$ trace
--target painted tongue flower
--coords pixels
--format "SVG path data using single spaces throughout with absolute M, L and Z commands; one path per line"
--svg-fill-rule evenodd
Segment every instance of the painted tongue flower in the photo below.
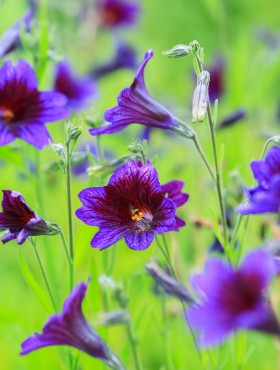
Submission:
M 131 161 L 118 169 L 111 177 L 107 186 L 101 187 L 88 188 L 80 192 L 79 197 L 83 206 L 76 211 L 76 216 L 88 225 L 97 226 L 101 229 L 95 235 L 91 242 L 91 246 L 94 248 L 104 249 L 110 246 L 123 237 L 126 243 L 131 249 L 138 250 L 143 250 L 149 247 L 154 238 L 154 234 L 160 234 L 165 232 L 177 230 L 176 217 L 175 218 L 176 207 L 173 201 L 165 197 L 161 186 L 158 179 L 158 175 L 151 163 L 143 164 L 139 162 Z
M 138 17 L 139 9 L 139 5 L 135 3 L 128 2 L 127 0 L 99 0 L 98 2 L 100 23 L 102 27 L 112 29 L 122 26 L 133 26 L 136 22 Z
M 22 244 L 29 236 L 48 234 L 50 232 L 50 228 L 44 220 L 33 211 L 29 207 L 20 193 L 14 191 L 8 190 L 3 190 L 3 196 L 2 205 L 3 211 L 0 215 L 0 227 L 4 228 L 9 230 L 9 233 L 2 238 L 2 242 L 5 243 L 13 239 L 17 239 L 18 244 Z
M 97 95 L 97 89 L 92 78 L 86 77 L 78 77 L 74 75 L 71 69 L 70 64 L 66 61 L 62 61 L 57 64 L 56 69 L 54 86 L 54 90 L 64 95 L 67 99 L 67 106 L 71 109 L 75 110 L 79 110 L 84 108 L 90 104 L 92 99 Z
M 64 96 L 58 93 L 49 91 L 43 92 L 38 91 L 37 86 L 37 80 L 34 72 L 28 63 L 20 59 L 14 67 L 11 61 L 6 61 L 0 69 L 0 145 L 6 145 L 13 141 L 18 137 L 41 150 L 48 142 L 50 136 L 44 124 L 50 122 L 59 120 L 68 117 L 69 113 L 65 108 L 66 100 Z
M 268 253 L 263 250 L 256 250 L 247 255 L 247 256 L 239 268 L 235 269 L 225 261 L 213 258 L 207 262 L 204 273 L 195 275 L 192 281 L 195 290 L 200 298 L 200 303 L 192 306 L 186 311 L 186 315 L 193 330 L 198 333 L 199 337 L 198 342 L 201 347 L 208 347 L 216 345 L 225 340 L 228 336 L 236 331 L 245 329 L 257 330 L 266 333 L 280 335 L 280 328 L 266 295 L 269 284 L 276 272 L 275 265 L 272 257 Z
M 264 160 L 254 161 L 251 162 L 251 167 L 254 177 L 257 181 L 259 185 L 245 190 L 249 201 L 241 205 L 237 208 L 237 212 L 243 214 L 251 214 L 274 213 L 279 213 L 280 207 L 280 148 L 274 145 L 268 152 Z
M 72 291 L 64 303 L 62 312 L 51 316 L 45 325 L 41 334 L 37 333 L 25 340 L 22 344 L 21 356 L 41 348 L 56 345 L 67 345 L 79 349 L 93 357 L 101 359 L 103 361 L 112 368 L 122 370 L 123 366 L 120 361 L 111 351 L 100 336 L 93 329 L 86 320 L 83 314 L 81 306 L 86 294 L 88 284 L 83 283 L 79 283 Z
M 153 52 L 151 50 L 145 53 L 144 59 L 141 63 L 136 74 L 132 85 L 122 90 L 118 97 L 118 106 L 109 109 L 104 113 L 105 120 L 112 123 L 98 128 L 93 128 L 89 130 L 91 135 L 111 134 L 121 130 L 130 124 L 137 123 L 145 125 L 149 127 L 154 127 L 164 129 L 168 129 L 178 127 L 178 125 L 170 113 L 162 106 L 151 98 L 146 88 L 144 80 L 144 70 L 148 62 L 153 56 Z

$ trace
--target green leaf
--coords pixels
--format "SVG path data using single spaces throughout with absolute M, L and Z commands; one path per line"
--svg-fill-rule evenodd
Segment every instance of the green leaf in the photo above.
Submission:
M 42 305 L 46 310 L 49 313 L 53 311 L 47 295 L 41 288 L 30 269 L 25 260 L 21 251 L 19 251 L 19 262 L 22 273 L 28 285 Z

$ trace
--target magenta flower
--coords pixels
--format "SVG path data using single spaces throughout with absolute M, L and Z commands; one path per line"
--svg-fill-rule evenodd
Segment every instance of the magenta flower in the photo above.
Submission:
M 20 193 L 14 191 L 8 190 L 3 190 L 3 196 L 2 205 L 3 211 L 0 215 L 0 227 L 8 229 L 9 233 L 2 238 L 2 242 L 5 243 L 13 239 L 17 239 L 18 244 L 22 244 L 29 236 L 48 234 L 50 232 L 50 228 L 44 220 L 33 211 L 29 207 Z
M 79 110 L 87 107 L 96 96 L 97 92 L 97 89 L 92 78 L 86 77 L 78 77 L 74 75 L 71 69 L 70 64 L 66 61 L 62 61 L 57 64 L 56 69 L 54 86 L 54 90 L 64 95 L 67 99 L 67 105 L 70 109 L 75 110 Z
M 130 2 L 126 0 L 99 0 L 98 2 L 100 23 L 102 27 L 112 29 L 124 26 L 132 26 L 136 23 L 138 16 L 139 10 L 139 6 L 135 3 Z
M 148 61 L 153 57 L 153 51 L 150 50 L 145 54 L 144 59 L 141 63 L 136 74 L 133 82 L 131 86 L 122 90 L 118 97 L 118 106 L 109 109 L 104 113 L 105 120 L 111 123 L 111 124 L 96 128 L 91 128 L 89 131 L 91 135 L 111 134 L 121 130 L 130 124 L 137 123 L 145 125 L 149 127 L 153 127 L 165 129 L 170 129 L 174 127 L 178 127 L 178 125 L 170 113 L 158 103 L 151 98 L 146 88 L 144 80 L 144 70 Z
M 251 167 L 254 177 L 259 185 L 245 190 L 249 201 L 241 205 L 237 208 L 237 212 L 243 214 L 251 214 L 274 213 L 279 213 L 280 205 L 280 148 L 274 145 L 268 152 L 264 160 L 252 161 Z
M 215 258 L 210 259 L 207 263 L 205 268 L 205 272 L 194 276 L 192 282 L 194 288 L 200 298 L 200 303 L 192 306 L 186 311 L 186 315 L 193 330 L 199 334 L 198 342 L 201 347 L 208 347 L 216 345 L 222 342 L 231 334 L 239 330 L 256 330 L 272 334 L 280 335 L 280 329 L 279 325 L 266 296 L 269 284 L 276 272 L 274 262 L 271 256 L 263 250 L 256 250 L 247 255 L 247 256 L 239 268 L 235 269 L 225 261 Z
M 93 329 L 86 320 L 82 311 L 82 303 L 85 297 L 88 285 L 84 283 L 79 283 L 72 291 L 64 303 L 62 312 L 51 316 L 45 325 L 41 334 L 37 333 L 25 340 L 22 344 L 22 348 L 21 355 L 25 355 L 40 348 L 57 345 L 66 345 L 74 347 L 81 350 L 91 356 L 100 359 L 113 369 L 123 369 L 121 362 L 111 351 L 100 336 Z
M 65 107 L 66 101 L 65 97 L 58 93 L 49 91 L 43 92 L 38 91 L 37 86 L 37 80 L 34 71 L 27 62 L 20 59 L 14 67 L 11 61 L 6 61 L 0 69 L 0 145 L 7 145 L 18 137 L 41 150 L 48 143 L 50 136 L 45 126 L 46 123 L 68 117 L 69 114 Z
M 159 234 L 171 231 L 177 230 L 176 217 L 176 207 L 173 201 L 165 197 L 161 186 L 158 179 L 158 175 L 154 167 L 150 163 L 144 164 L 131 161 L 118 169 L 111 177 L 107 186 L 101 187 L 88 188 L 78 193 L 83 206 L 76 211 L 76 216 L 88 225 L 97 226 L 101 229 L 95 235 L 91 242 L 91 246 L 94 248 L 104 249 L 110 246 L 123 237 L 129 248 L 136 250 L 143 250 L 149 247 L 153 240 L 155 234 Z

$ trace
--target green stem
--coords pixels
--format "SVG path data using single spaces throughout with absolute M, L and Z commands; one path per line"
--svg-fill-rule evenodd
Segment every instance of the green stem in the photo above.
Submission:
M 70 144 L 69 140 L 66 144 L 66 178 L 67 198 L 68 220 L 69 245 L 69 251 L 71 262 L 70 272 L 71 276 L 70 280 L 73 282 L 74 280 L 74 271 L 73 267 L 74 263 L 74 255 L 73 234 L 73 227 L 72 210 L 71 189 L 71 161 L 70 148 Z
M 47 289 L 49 295 L 55 312 L 57 312 L 57 308 L 55 302 L 47 277 L 46 273 L 43 266 L 40 256 L 33 239 L 31 236 L 29 239 L 33 247 L 34 252 L 36 256 L 38 262 L 42 275 L 43 279 Z
M 137 343 L 135 337 L 133 333 L 132 324 L 130 319 L 129 319 L 126 325 L 126 329 L 129 340 L 131 347 L 134 361 L 135 367 L 136 370 L 140 370 L 142 369 L 140 363 L 139 356 L 138 358 Z
M 226 219 L 225 205 L 224 204 L 223 193 L 222 178 L 220 170 L 217 148 L 215 129 L 215 124 L 212 113 L 211 108 L 210 102 L 208 100 L 207 108 L 207 112 L 209 124 L 212 146 L 214 157 L 215 168 L 216 176 L 215 180 L 219 204 L 223 232 L 224 242 L 224 246 L 227 257 L 230 261 L 230 254 L 231 252 L 229 242 L 227 226 Z M 200 59 L 196 53 L 195 57 L 197 61 L 200 73 L 204 70 L 203 69 Z
M 72 291 L 73 287 L 73 264 L 70 256 L 69 253 L 66 243 L 64 235 L 62 231 L 59 234 L 62 242 L 67 259 L 69 267 L 70 283 L 70 291 Z
M 164 346 L 165 366 L 165 370 L 169 370 L 170 368 L 170 348 L 169 344 L 168 325 L 168 317 L 166 307 L 166 299 L 164 291 L 162 291 L 161 294 L 161 305 L 162 311 L 163 327 L 163 331 L 162 333 Z

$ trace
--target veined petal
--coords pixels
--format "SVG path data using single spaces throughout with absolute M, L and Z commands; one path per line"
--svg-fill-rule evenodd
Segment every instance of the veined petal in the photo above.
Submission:
M 154 232 L 152 231 L 137 231 L 139 232 L 128 231 L 124 236 L 126 244 L 128 245 L 128 247 L 134 250 L 138 250 L 138 251 L 147 249 L 151 244 L 154 238 Z
M 97 248 L 101 250 L 105 249 L 114 244 L 127 233 L 127 230 L 124 228 L 117 229 L 108 227 L 109 228 L 103 228 L 101 229 L 96 233 L 91 241 L 91 245 L 93 248 Z

